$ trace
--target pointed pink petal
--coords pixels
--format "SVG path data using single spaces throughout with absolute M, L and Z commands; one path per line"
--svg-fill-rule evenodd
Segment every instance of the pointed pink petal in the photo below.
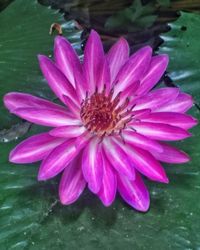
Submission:
M 150 61 L 151 59 L 152 51 L 151 47 L 148 46 L 141 49 L 131 56 L 129 59 L 123 66 L 116 77 L 115 82 L 115 93 L 120 93 L 118 92 L 122 91 L 127 88 L 130 84 L 134 83 L 142 78 L 149 66 Z
M 163 54 L 163 55 L 154 56 L 151 61 L 148 72 L 146 73 L 144 77 L 141 81 L 141 83 L 140 87 L 137 92 L 138 95 L 142 95 L 145 94 L 151 90 L 158 82 L 164 73 L 167 67 L 169 59 L 168 60 L 168 55 Z
M 149 138 L 137 133 L 138 132 L 124 130 L 123 133 L 123 139 L 129 144 L 131 144 L 141 148 L 145 150 L 151 151 L 162 152 L 163 150 L 161 145 L 157 142 L 153 140 L 149 139 Z
M 132 96 L 134 96 L 134 94 L 140 85 L 140 81 L 137 81 L 133 83 L 129 86 L 121 93 L 120 98 L 120 105 L 127 97 L 130 98 Z
M 105 87 L 106 87 L 106 93 L 110 93 L 109 92 L 111 88 L 110 75 L 110 71 L 108 62 L 106 58 L 104 56 L 104 61 L 103 61 L 101 66 L 100 64 L 100 68 L 98 72 L 98 80 L 97 82 L 98 92 L 102 92 Z
M 15 163 L 30 163 L 42 160 L 43 159 L 56 147 L 65 141 L 65 139 L 61 138 L 56 138 L 51 136 L 47 133 L 43 133 L 36 135 L 32 136 L 18 144 L 10 153 L 9 157 L 9 161 Z
M 167 124 L 185 129 L 187 129 L 191 128 L 197 124 L 198 122 L 196 119 L 189 115 L 179 113 L 175 112 L 155 112 L 157 113 L 152 113 L 147 115 L 147 116 L 142 118 L 143 122 L 144 121 L 155 123 L 160 123 Z
M 162 153 L 152 152 L 153 155 L 157 160 L 168 163 L 174 163 L 178 164 L 179 163 L 184 163 L 189 161 L 190 159 L 188 155 L 184 152 L 179 150 L 172 146 L 162 142 L 160 142 L 161 145 L 163 149 L 163 151 Z
M 127 178 L 123 176 L 118 175 L 117 181 L 118 183 L 118 190 L 120 194 L 124 201 L 134 208 L 139 211 L 146 212 L 149 208 L 150 202 L 150 198 L 148 190 L 142 180 L 142 179 L 138 173 L 136 175 L 136 179 L 132 181 Z
M 82 163 L 82 169 L 85 180 L 88 182 L 88 186 L 90 190 L 94 193 L 98 193 L 100 189 L 102 182 L 103 175 L 102 160 L 102 152 L 101 147 L 97 138 L 95 138 L 91 140 L 86 147 L 83 152 Z
M 113 202 L 115 198 L 117 186 L 117 183 L 116 176 L 112 167 L 108 160 L 107 160 L 105 156 L 103 158 L 103 166 L 102 164 L 103 170 L 103 174 L 102 185 L 98 194 L 98 195 L 102 202 L 105 206 L 110 206 Z
M 64 168 L 68 166 L 68 165 L 77 155 L 80 151 L 81 150 L 77 148 L 76 149 L 75 144 L 73 139 L 66 141 L 60 145 L 55 148 L 43 161 L 40 167 L 38 175 L 38 180 L 46 180 L 52 178 L 60 173 Z
M 135 131 L 136 130 L 139 133 L 143 135 L 147 136 L 152 139 L 159 140 L 171 141 L 184 139 L 190 136 L 191 136 L 191 134 L 185 130 L 181 128 L 165 124 L 160 123 L 144 122 L 131 122 L 131 125 Z
M 120 69 L 128 59 L 129 55 L 129 47 L 128 42 L 123 38 L 121 38 L 112 46 L 107 55 L 107 58 L 109 63 L 111 75 L 111 82 L 112 84 Z
M 184 113 L 188 111 L 193 105 L 193 100 L 191 96 L 187 94 L 183 93 L 180 93 L 177 98 L 169 103 L 166 104 L 156 110 L 156 111 L 161 112 L 173 111 L 174 112 Z
M 84 52 L 84 56 L 83 67 L 86 75 L 86 79 L 88 87 L 88 89 L 92 94 L 95 90 L 95 87 L 99 85 L 98 84 L 99 70 L 103 68 L 101 66 L 104 61 L 104 55 L 103 46 L 100 38 L 97 32 L 93 30 L 92 30 L 87 41 Z
M 57 128 L 51 130 L 49 133 L 51 135 L 56 137 L 67 138 L 71 138 L 80 136 L 80 135 L 86 131 L 86 129 L 82 126 L 72 125 L 70 125 L 68 126 L 57 127 Z
M 65 96 L 63 96 L 64 102 L 67 107 L 74 115 L 75 116 L 78 118 L 80 118 L 80 107 L 78 106 L 72 101 L 71 100 L 69 97 Z
M 168 179 L 163 168 L 159 162 L 147 151 L 137 147 L 130 144 L 125 144 L 118 141 L 116 141 L 123 151 L 126 152 L 127 155 L 132 164 L 133 167 L 135 168 L 144 175 L 148 177 L 149 179 L 160 182 L 167 183 L 168 183 Z
M 61 36 L 57 36 L 55 39 L 54 54 L 56 64 L 58 67 L 63 73 L 75 89 L 76 87 L 76 85 L 74 75 L 75 75 L 77 70 L 80 70 L 81 66 L 79 59 L 75 51 L 71 45 L 65 38 Z
M 114 141 L 109 138 L 105 138 L 104 141 L 103 148 L 106 156 L 110 163 L 119 173 L 120 174 L 127 176 L 130 179 L 134 179 L 135 177 L 135 172 L 134 168 L 131 163 L 126 154 Z
M 130 113 L 134 116 L 134 119 L 138 120 L 139 118 L 139 120 L 151 113 L 151 109 L 143 109 L 139 110 L 134 110 Z
M 10 111 L 18 108 L 35 107 L 44 108 L 61 111 L 65 111 L 67 110 L 66 107 L 59 105 L 47 100 L 34 96 L 29 94 L 17 92 L 10 92 L 4 96 L 4 103 L 5 105 Z
M 160 88 L 162 89 L 157 89 L 150 92 L 146 95 L 142 96 L 138 99 L 136 101 L 136 105 L 134 108 L 134 110 L 146 109 L 150 109 L 152 110 L 157 109 L 162 106 L 165 105 L 166 105 L 173 100 L 175 100 L 179 94 L 180 90 L 177 88 Z
M 83 191 L 86 185 L 86 181 L 85 181 L 82 173 L 81 164 L 81 157 L 77 157 L 68 165 L 70 166 L 66 167 L 62 175 L 62 177 L 59 186 L 59 194 L 60 200 L 62 204 L 67 205 L 74 203 L 79 197 Z
M 48 109 L 32 108 L 19 108 L 10 112 L 30 122 L 34 122 L 33 123 L 45 126 L 56 127 L 68 125 L 80 125 L 80 121 L 76 119 L 66 111 L 61 111 Z
M 42 70 L 43 74 L 47 81 L 50 87 L 59 99 L 64 102 L 63 97 L 63 95 L 65 95 L 69 97 L 74 103 L 77 103 L 77 96 L 74 88 L 73 87 L 64 75 L 48 57 L 41 55 L 39 55 L 38 58 L 41 70 Z

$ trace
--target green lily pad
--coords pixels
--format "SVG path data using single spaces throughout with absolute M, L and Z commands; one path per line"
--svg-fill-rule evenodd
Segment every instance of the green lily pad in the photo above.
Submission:
M 171 28 L 171 31 L 162 36 L 164 43 L 159 51 L 163 53 L 167 53 L 170 57 L 170 62 L 168 70 L 169 71 L 169 75 L 173 81 L 185 91 L 192 94 L 197 102 L 200 101 L 200 82 L 199 78 L 200 74 L 200 58 L 199 45 L 200 23 L 200 15 L 196 14 L 181 12 L 180 18 L 175 22 L 170 24 Z
M 113 250 L 129 249 L 140 250 L 153 250 L 157 249 L 166 250 L 198 249 L 200 245 L 200 238 L 199 234 L 200 228 L 199 219 L 200 203 L 199 199 L 200 185 L 199 165 L 200 148 L 199 144 L 200 138 L 200 130 L 198 126 L 192 130 L 194 136 L 183 142 L 176 143 L 179 147 L 189 153 L 192 159 L 191 163 L 184 165 L 171 165 L 166 167 L 170 181 L 169 185 L 147 182 L 151 195 L 151 206 L 149 212 L 145 214 L 137 212 L 128 206 L 118 197 L 111 207 L 105 208 L 95 196 L 87 191 L 82 196 L 78 202 L 70 206 L 63 206 L 59 203 L 57 193 L 59 177 L 51 181 L 43 182 L 37 182 L 36 177 L 39 164 L 23 165 L 16 165 L 8 162 L 8 155 L 11 149 L 23 139 L 42 130 L 40 126 L 32 126 L 31 130 L 23 138 L 6 143 L 0 143 L 0 222 L 0 250 L 44 250 L 48 249 L 53 250 L 79 249 L 96 250 L 106 249 Z M 45 85 L 37 65 L 37 61 L 32 58 L 38 53 L 52 54 L 53 39 L 44 33 L 49 27 L 45 20 L 50 18 L 50 24 L 56 20 L 55 16 L 59 17 L 58 13 L 40 6 L 30 1 L 18 0 L 1 13 L 6 19 L 2 19 L 0 14 L 1 26 L 6 20 L 10 22 L 21 20 L 17 27 L 21 27 L 27 22 L 27 34 L 29 44 L 25 43 L 23 54 L 17 46 L 18 35 L 14 38 L 4 37 L 3 41 L 7 41 L 7 56 L 10 50 L 15 50 L 15 56 L 18 55 L 19 60 L 15 62 L 14 57 L 4 56 L 4 72 L 1 68 L 0 77 L 6 82 L 1 91 L 1 95 L 8 91 L 18 90 L 25 91 L 43 96 L 52 97 Z M 38 20 L 44 20 L 46 24 L 46 29 L 41 25 L 38 29 L 42 31 L 40 35 L 33 28 Z M 194 107 L 190 113 L 200 119 L 199 111 Z M 6 126 L 10 124 L 5 113 L 0 117 L 5 118 Z M 39 46 L 36 41 L 41 38 L 45 44 Z M 23 63 L 19 63 L 21 56 L 26 62 L 23 69 Z M 190 85 L 196 84 L 192 75 Z M 76 40 L 76 36 L 71 33 L 70 37 Z M 186 84 L 182 83 L 181 87 L 186 90 Z M 196 86 L 195 93 L 199 91 L 200 87 Z M 176 58 L 171 58 L 175 66 Z M 199 65 L 193 65 L 197 71 Z M 10 65 L 15 65 L 13 72 Z M 26 19 L 22 18 L 22 11 Z M 174 72 L 171 65 L 170 72 Z M 182 54 L 186 51 L 179 50 Z M 194 56 L 191 49 L 190 54 Z M 9 41 L 13 41 L 9 46 Z M 24 20 L 31 17 L 32 23 L 30 19 Z M 33 39 L 37 35 L 37 39 Z M 16 43 L 12 39 L 16 39 Z M 187 70 L 186 66 L 183 70 Z M 45 87 L 41 87 L 43 83 Z
M 34 1 L 17 0 L 9 5 L 5 10 L 0 13 L 0 27 L 1 31 L 0 42 L 0 113 L 5 119 L 1 119 L 0 129 L 7 128 L 18 120 L 12 120 L 12 117 L 7 115 L 2 103 L 2 98 L 5 93 L 12 91 L 21 91 L 35 94 L 44 97 L 52 98 L 52 93 L 44 80 L 39 68 L 37 58 L 37 54 L 45 54 L 51 57 L 52 54 L 54 35 L 50 36 L 49 33 L 50 27 L 52 23 L 58 23 L 62 24 L 63 31 L 63 35 L 67 37 L 73 44 L 76 49 L 80 51 L 80 31 L 75 30 L 73 22 L 64 22 L 64 18 L 58 11 L 42 6 Z

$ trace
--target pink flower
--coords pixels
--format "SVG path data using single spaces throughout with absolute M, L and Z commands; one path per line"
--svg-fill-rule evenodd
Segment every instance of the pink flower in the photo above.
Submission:
M 152 49 L 148 46 L 141 49 L 129 57 L 129 47 L 126 40 L 122 38 L 105 55 L 99 35 L 92 30 L 85 47 L 83 64 L 78 57 L 68 41 L 60 36 L 56 37 L 54 50 L 55 62 L 42 55 L 38 56 L 41 69 L 50 87 L 56 95 L 67 107 L 62 106 L 29 94 L 12 92 L 5 95 L 4 100 L 5 106 L 14 114 L 33 123 L 54 128 L 48 132 L 33 136 L 20 143 L 10 154 L 10 161 L 16 163 L 30 163 L 38 161 L 42 161 L 39 171 L 38 180 L 47 180 L 63 172 L 59 188 L 59 194 L 61 202 L 67 205 L 76 201 L 86 186 L 99 197 L 105 206 L 111 205 L 114 200 L 117 191 L 128 204 L 140 211 L 147 211 L 150 203 L 149 193 L 142 179 L 141 174 L 153 181 L 168 183 L 168 179 L 160 162 L 175 163 L 183 163 L 188 161 L 189 157 L 183 152 L 169 145 L 164 141 L 172 141 L 185 139 L 191 135 L 187 130 L 197 124 L 196 119 L 184 113 L 194 104 L 190 95 L 181 92 L 178 88 L 168 88 L 152 89 L 160 79 L 166 69 L 168 62 L 168 55 L 152 56 Z

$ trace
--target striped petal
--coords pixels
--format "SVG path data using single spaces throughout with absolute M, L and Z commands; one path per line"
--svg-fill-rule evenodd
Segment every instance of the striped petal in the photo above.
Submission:
M 132 145 L 128 144 L 120 143 L 118 140 L 118 144 L 125 153 L 126 151 L 127 156 L 131 162 L 134 167 L 140 172 L 147 177 L 152 180 L 165 183 L 168 183 L 168 179 L 163 168 L 159 162 L 147 151 Z
M 184 139 L 190 136 L 191 136 L 191 134 L 185 130 L 181 128 L 165 124 L 160 123 L 144 122 L 132 122 L 131 125 L 135 131 L 136 130 L 139 133 L 143 135 L 147 136 L 152 139 L 158 140 L 171 141 Z
M 76 119 L 70 114 L 66 111 L 61 111 L 48 109 L 32 108 L 19 108 L 14 110 L 10 113 L 12 113 L 30 122 L 34 122 L 33 123 L 45 126 L 56 127 L 68 125 L 80 125 L 80 121 L 77 119 Z
M 150 61 L 151 59 L 152 51 L 151 47 L 148 46 L 141 49 L 131 56 L 121 69 L 116 77 L 115 82 L 116 83 L 115 88 L 115 93 L 122 91 L 132 84 L 141 79 L 141 76 L 145 73 L 149 66 Z
M 146 212 L 149 208 L 150 202 L 150 198 L 148 190 L 142 180 L 142 179 L 138 173 L 136 175 L 136 179 L 134 180 L 130 180 L 124 176 L 118 175 L 117 182 L 118 190 L 120 194 L 124 201 L 137 210 L 142 212 Z
M 81 65 L 78 57 L 75 51 L 71 45 L 65 38 L 61 36 L 57 36 L 55 39 L 54 48 L 54 55 L 56 64 L 58 67 L 63 73 L 74 88 L 76 88 L 76 84 L 74 75 L 76 75 L 76 71 L 79 70 L 80 72 L 81 68 Z
M 102 64 L 104 61 L 104 55 L 103 46 L 100 38 L 98 34 L 98 33 L 93 30 L 92 30 L 86 44 L 84 52 L 84 57 L 83 66 L 89 91 L 92 93 L 95 91 L 95 87 L 98 86 L 98 79 L 102 69 Z
M 56 137 L 67 138 L 72 138 L 80 136 L 80 135 L 86 131 L 86 130 L 83 126 L 69 125 L 70 126 L 66 126 L 58 127 L 56 128 L 51 130 L 49 133 L 51 135 Z
M 79 152 L 80 150 L 80 148 L 75 147 L 75 144 L 73 139 L 66 141 L 60 145 L 55 148 L 43 161 L 40 167 L 38 175 L 38 180 L 46 180 L 52 178 L 60 173 L 64 168 L 68 166 L 70 162 L 74 159 Z
M 162 152 L 163 150 L 161 145 L 157 142 L 153 140 L 149 139 L 149 138 L 137 133 L 138 132 L 130 131 L 125 130 L 123 133 L 123 139 L 129 144 L 131 144 L 141 148 L 145 150 L 147 150 L 151 152 L 152 150 L 158 152 Z
M 143 122 L 144 121 L 155 123 L 160 123 L 167 124 L 185 129 L 187 129 L 191 128 L 196 125 L 198 121 L 194 118 L 192 116 L 175 112 L 155 112 L 157 113 L 152 113 L 147 115 L 147 116 L 142 118 Z
M 103 148 L 106 156 L 110 163 L 119 173 L 120 174 L 127 176 L 130 179 L 134 179 L 135 177 L 135 172 L 134 168 L 131 163 L 126 154 L 119 146 L 119 145 L 109 138 L 105 138 L 104 141 Z
M 162 147 L 163 148 L 163 152 L 162 153 L 152 152 L 153 156 L 158 160 L 162 162 L 170 163 L 174 163 L 178 164 L 188 162 L 190 159 L 188 155 L 184 152 L 180 150 L 179 150 L 172 146 L 162 142 L 160 142 L 160 144 Z
M 64 171 L 59 185 L 59 194 L 60 200 L 62 204 L 67 205 L 74 203 L 79 197 L 83 191 L 86 185 L 86 182 L 83 176 L 81 166 L 81 157 L 76 157 L 69 165 Z
M 49 101 L 32 95 L 26 93 L 14 92 L 10 92 L 4 96 L 4 103 L 7 109 L 8 109 L 11 111 L 15 109 L 22 108 L 28 108 L 26 107 L 34 108 L 32 107 L 44 108 L 61 111 L 65 111 L 67 110 L 66 107 L 64 107 L 62 106 Z
M 90 190 L 94 193 L 98 193 L 100 189 L 102 182 L 103 175 L 102 160 L 102 155 L 101 148 L 99 142 L 100 141 L 96 138 L 95 138 L 91 140 L 86 147 L 83 152 L 82 163 L 82 169 L 85 180 L 88 182 L 88 186 Z
M 166 104 L 156 110 L 158 112 L 164 112 L 171 111 L 175 112 L 184 113 L 188 111 L 193 105 L 194 102 L 191 96 L 187 94 L 183 93 L 180 93 L 177 98 L 169 103 Z
M 113 83 L 120 69 L 128 59 L 129 55 L 129 47 L 128 43 L 124 38 L 120 38 L 111 48 L 108 52 L 107 57 L 109 64 L 111 75 L 111 83 Z
M 167 67 L 168 63 L 169 60 L 167 55 L 163 54 L 163 55 L 154 56 L 151 61 L 148 72 L 146 73 L 144 78 L 141 80 L 141 84 L 140 87 L 137 92 L 138 95 L 142 95 L 148 93 L 158 82 L 164 73 Z
M 66 140 L 62 138 L 51 137 L 48 133 L 43 133 L 36 135 L 32 136 L 18 144 L 10 153 L 9 157 L 9 161 L 15 163 L 31 163 L 42 160 L 43 159 L 56 147 L 61 144 Z
M 41 70 L 48 83 L 50 87 L 59 99 L 63 102 L 64 102 L 63 95 L 65 95 L 69 97 L 74 103 L 77 103 L 77 98 L 75 90 L 68 80 L 64 75 L 48 57 L 41 55 L 39 55 L 38 58 Z
M 102 164 L 103 170 L 103 176 L 102 183 L 99 193 L 98 191 L 98 195 L 102 202 L 105 206 L 110 206 L 113 202 L 115 198 L 117 186 L 117 183 L 116 176 L 112 167 L 108 160 L 107 160 L 105 156 L 103 158 L 103 166 Z

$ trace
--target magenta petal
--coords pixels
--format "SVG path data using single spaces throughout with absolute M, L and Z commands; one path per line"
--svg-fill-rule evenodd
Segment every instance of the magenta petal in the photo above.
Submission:
M 75 75 L 77 70 L 80 70 L 81 66 L 79 59 L 76 53 L 71 45 L 65 38 L 61 36 L 57 36 L 55 39 L 54 54 L 56 64 L 66 77 L 73 86 L 75 89 L 76 87 L 75 79 L 74 75 Z
M 152 152 L 153 155 L 157 160 L 168 163 L 174 163 L 178 164 L 188 162 L 190 159 L 188 155 L 184 152 L 180 150 L 179 150 L 172 146 L 162 142 L 160 142 L 161 145 L 163 149 L 163 151 L 162 153 Z
M 56 127 L 68 125 L 80 125 L 80 121 L 76 119 L 66 111 L 61 111 L 48 109 L 32 108 L 19 108 L 17 109 L 12 111 L 12 113 L 30 122 L 34 122 L 33 123 L 45 126 Z
M 69 97 L 65 96 L 63 96 L 63 99 L 65 100 L 63 100 L 68 109 L 77 117 L 80 118 L 80 107 L 75 104 Z
M 176 99 L 180 92 L 181 91 L 177 88 L 160 88 L 162 89 L 157 89 L 150 92 L 146 95 L 142 96 L 136 100 L 136 105 L 134 108 L 134 110 L 147 109 L 155 110 L 164 105 L 166 105 L 170 102 Z
M 190 133 L 183 129 L 178 127 L 160 123 L 144 122 L 131 122 L 131 125 L 135 131 L 136 130 L 139 133 L 143 135 L 147 136 L 152 139 L 159 140 L 170 141 L 179 140 L 187 138 L 192 135 Z
M 103 158 L 103 174 L 102 185 L 99 192 L 98 191 L 98 195 L 102 202 L 105 206 L 110 206 L 113 202 L 115 198 L 117 186 L 117 183 L 116 176 L 112 167 L 108 160 L 107 160 L 105 156 Z
M 65 139 L 61 138 L 56 138 L 51 136 L 47 133 L 43 133 L 36 135 L 32 136 L 18 144 L 10 153 L 9 157 L 9 161 L 15 163 L 30 163 L 42 160 L 43 159 L 56 147 L 65 141 Z
M 81 157 L 77 157 L 66 167 L 62 175 L 62 177 L 59 186 L 59 194 L 60 200 L 62 204 L 67 205 L 74 203 L 79 197 L 83 191 L 86 185 L 86 182 L 83 176 L 81 166 Z
M 152 89 L 155 85 L 160 79 L 164 73 L 167 67 L 168 63 L 169 60 L 167 55 L 163 54 L 163 55 L 154 56 L 151 61 L 148 72 L 146 73 L 144 77 L 141 81 L 141 85 L 137 92 L 138 95 L 142 95 L 145 94 Z
M 126 154 L 114 141 L 108 138 L 105 138 L 103 148 L 106 156 L 110 163 L 119 173 L 120 174 L 127 176 L 130 179 L 134 179 L 135 177 L 135 172 L 134 168 L 131 163 Z
M 118 141 L 119 148 L 120 146 L 124 152 L 126 152 L 128 157 L 132 164 L 137 170 L 150 179 L 156 181 L 166 183 L 168 183 L 168 179 L 163 168 L 159 162 L 147 151 L 137 147 L 130 144 L 125 144 L 121 143 Z
M 116 85 L 115 88 L 115 93 L 122 91 L 132 84 L 141 79 L 141 78 L 148 68 L 151 59 L 152 51 L 151 47 L 148 46 L 141 49 L 131 56 L 129 59 L 123 66 L 120 70 L 115 80 Z
M 69 140 L 56 147 L 43 161 L 40 167 L 38 175 L 38 180 L 46 180 L 52 178 L 58 174 L 66 167 L 67 167 L 70 162 L 76 157 L 80 150 L 76 147 L 73 139 L 72 139 L 70 140 Z
M 86 147 L 83 152 L 82 163 L 82 169 L 85 180 L 88 182 L 88 186 L 90 190 L 94 193 L 98 193 L 100 189 L 102 182 L 103 175 L 102 160 L 102 152 L 101 147 L 97 138 L 95 138 L 91 140 Z
M 194 118 L 192 116 L 175 112 L 155 112 L 157 113 L 152 113 L 147 115 L 147 116 L 142 118 L 143 122 L 144 121 L 155 123 L 162 123 L 167 124 L 185 129 L 187 129 L 191 128 L 196 125 L 198 121 Z
M 149 139 L 149 138 L 137 133 L 138 132 L 130 131 L 125 130 L 124 132 L 123 130 L 123 137 L 126 143 L 131 144 L 141 148 L 145 150 L 147 150 L 151 152 L 152 150 L 158 152 L 162 152 L 163 150 L 161 145 L 157 142 L 153 140 Z
M 120 69 L 128 59 L 129 55 L 129 47 L 128 42 L 123 38 L 121 38 L 112 46 L 107 55 L 107 58 L 109 63 L 111 75 L 111 82 L 112 84 L 114 80 Z
M 183 93 L 180 93 L 176 99 L 165 105 L 164 105 L 155 111 L 162 112 L 172 111 L 175 112 L 184 113 L 188 111 L 192 106 L 194 102 L 191 96 L 187 94 Z
M 100 74 L 99 70 L 102 70 L 102 65 L 104 61 L 104 55 L 103 46 L 100 38 L 97 32 L 93 30 L 92 30 L 87 41 L 84 52 L 84 57 L 83 66 L 85 74 L 88 87 L 88 89 L 92 94 L 95 90 L 95 87 L 98 86 L 98 79 Z
M 47 81 L 50 87 L 59 99 L 64 102 L 63 95 L 65 95 L 69 97 L 72 101 L 76 103 L 77 102 L 76 98 L 77 98 L 75 90 L 68 80 L 64 75 L 56 66 L 50 59 L 45 56 L 41 55 L 39 55 L 38 58 L 41 70 L 42 70 L 43 74 Z
M 150 198 L 148 190 L 143 182 L 143 181 L 140 175 L 137 172 L 136 177 L 136 179 L 132 181 L 127 178 L 123 176 L 118 175 L 117 181 L 118 189 L 119 192 L 124 201 L 137 210 L 142 212 L 146 212 L 149 208 L 150 202 Z
M 32 95 L 26 93 L 14 92 L 10 92 L 4 96 L 4 103 L 7 109 L 11 110 L 10 111 L 18 108 L 35 107 L 44 108 L 61 111 L 65 111 L 67 110 L 66 108 L 62 106 L 49 101 Z
M 80 135 L 86 131 L 86 130 L 83 126 L 69 125 L 70 126 L 66 126 L 58 127 L 56 128 L 51 130 L 49 133 L 51 135 L 56 137 L 67 138 L 71 138 L 80 136 Z
M 100 64 L 100 66 L 97 84 L 98 90 L 98 92 L 102 92 L 104 89 L 105 87 L 108 94 L 111 88 L 110 75 L 110 71 L 108 63 L 106 58 L 104 58 L 104 63 L 103 61 L 101 66 Z

